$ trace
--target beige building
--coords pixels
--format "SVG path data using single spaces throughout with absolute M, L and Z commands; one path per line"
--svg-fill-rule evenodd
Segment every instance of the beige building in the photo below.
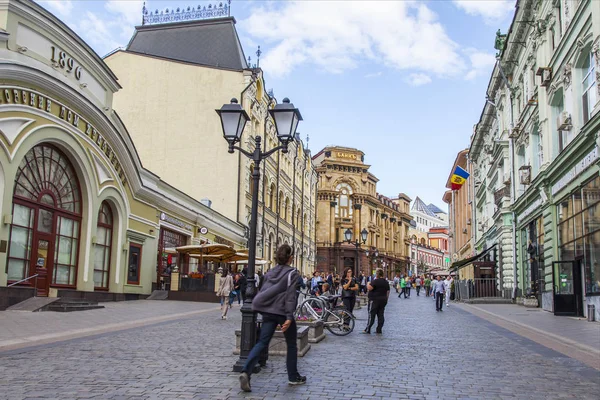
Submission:
M 460 190 L 454 191 L 448 190 L 443 197 L 443 201 L 449 205 L 450 217 L 450 251 L 452 255 L 453 262 L 459 261 L 472 256 L 474 250 L 472 244 L 472 209 L 469 195 L 470 185 L 465 183 Z M 451 184 L 450 180 L 455 169 L 459 166 L 470 173 L 467 158 L 468 154 L 468 150 L 464 150 L 459 152 L 453 165 L 450 172 L 446 187 L 450 190 Z
M 405 271 L 409 264 L 408 249 L 409 243 L 408 230 L 411 219 L 409 212 L 410 198 L 402 194 L 393 200 L 378 193 L 376 187 L 378 179 L 368 171 L 370 166 L 364 163 L 364 153 L 358 149 L 335 146 L 323 148 L 313 159 L 318 174 L 317 233 L 317 269 L 321 271 L 335 271 L 340 274 L 344 268 L 351 267 L 368 274 L 372 273 L 376 267 L 383 267 L 387 277 L 392 277 L 396 272 Z M 345 231 L 350 228 L 353 234 L 352 244 L 345 242 Z M 362 244 L 361 232 L 364 228 L 368 233 L 366 243 Z M 361 242 L 361 247 L 357 248 L 354 244 L 357 240 Z M 377 250 L 378 257 L 374 257 Z
M 244 246 L 244 227 L 172 186 L 143 167 L 131 137 L 113 108 L 113 97 L 121 89 L 116 76 L 96 53 L 61 21 L 34 2 L 22 0 L 0 0 L 0 209 L 3 217 L 0 226 L 0 309 L 36 293 L 41 296 L 84 297 L 99 300 L 131 299 L 146 296 L 161 283 L 155 268 L 167 257 L 159 248 L 162 241 L 176 239 L 176 244 L 196 244 L 209 241 L 228 242 L 238 249 Z M 170 257 L 171 264 L 179 266 L 184 274 L 199 267 L 194 262 Z M 210 287 L 210 275 L 206 273 L 202 285 Z
M 130 132 L 144 166 L 183 190 L 196 200 L 201 200 L 217 211 L 248 227 L 251 202 L 251 161 L 240 153 L 228 154 L 219 117 L 214 111 L 236 97 L 250 117 L 240 144 L 245 150 L 253 150 L 255 135 L 261 135 L 265 151 L 278 146 L 275 128 L 267 110 L 276 104 L 276 99 L 265 89 L 262 70 L 247 62 L 235 28 L 235 18 L 229 17 L 168 23 L 145 17 L 144 21 L 153 23 L 137 27 L 126 49 L 115 51 L 104 60 L 118 76 L 122 89 L 115 95 L 114 106 Z M 297 268 L 307 273 L 313 269 L 315 254 L 314 237 L 316 174 L 308 152 L 298 137 L 288 153 L 276 152 L 263 164 L 260 186 L 257 255 L 271 260 L 278 243 L 294 243 Z

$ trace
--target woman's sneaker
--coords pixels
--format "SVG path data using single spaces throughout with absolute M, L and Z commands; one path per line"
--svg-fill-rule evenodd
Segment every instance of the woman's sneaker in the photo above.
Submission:
M 298 375 L 295 379 L 291 380 L 288 381 L 288 384 L 291 385 L 301 385 L 306 383 L 306 376 L 302 376 Z

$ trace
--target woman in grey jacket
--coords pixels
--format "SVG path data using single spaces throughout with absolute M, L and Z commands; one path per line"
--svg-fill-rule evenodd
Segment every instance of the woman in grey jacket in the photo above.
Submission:
M 285 244 L 278 248 L 276 255 L 277 266 L 265 273 L 260 291 L 254 298 L 252 304 L 254 311 L 262 314 L 262 323 L 259 339 L 250 352 L 239 378 L 241 390 L 251 392 L 250 379 L 251 373 L 258 362 L 261 352 L 268 347 L 277 325 L 281 325 L 281 329 L 285 336 L 287 347 L 286 365 L 288 374 L 288 383 L 293 386 L 306 383 L 306 377 L 299 374 L 297 367 L 297 329 L 294 316 L 294 312 L 297 304 L 297 291 L 299 274 L 296 269 L 289 266 L 293 260 L 293 250 L 289 245 Z

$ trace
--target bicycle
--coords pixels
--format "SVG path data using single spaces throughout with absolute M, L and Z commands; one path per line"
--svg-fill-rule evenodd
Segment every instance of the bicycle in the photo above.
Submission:
M 355 324 L 355 319 L 353 315 L 343 308 L 339 307 L 333 307 L 330 301 L 337 299 L 339 295 L 329 296 L 310 297 L 304 300 L 297 308 L 295 314 L 296 316 L 306 316 L 311 317 L 318 321 L 322 321 L 326 329 L 336 336 L 345 336 L 353 331 Z

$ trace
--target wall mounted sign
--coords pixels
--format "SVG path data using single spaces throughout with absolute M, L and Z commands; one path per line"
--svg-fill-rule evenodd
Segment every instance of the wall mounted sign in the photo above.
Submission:
M 356 154 L 340 152 L 337 152 L 337 157 L 340 158 L 345 158 L 350 159 L 357 160 L 357 156 Z
M 558 181 L 552 186 L 552 194 L 553 196 L 561 190 L 593 164 L 598 158 L 599 154 L 599 150 L 597 146 L 589 153 L 579 162 L 570 170 Z
M 205 235 L 208 233 L 208 229 L 205 227 L 201 227 L 199 230 L 200 234 Z
M 190 231 L 193 229 L 191 225 L 183 221 L 168 215 L 164 212 L 160 212 L 160 220 L 163 221 L 167 222 L 171 224 Z
M 538 198 L 532 203 L 521 213 L 518 216 L 519 221 L 525 220 L 528 216 L 538 209 L 543 203 L 541 198 Z
M 0 104 L 4 104 L 23 105 L 40 110 L 59 118 L 65 121 L 89 137 L 99 150 L 103 152 L 110 161 L 123 184 L 126 184 L 126 176 L 116 154 L 100 132 L 88 122 L 83 119 L 76 112 L 48 97 L 37 92 L 16 87 L 0 87 L 2 93 L 0 96 Z
M 231 241 L 226 239 L 216 235 L 214 241 L 219 244 L 222 244 L 227 245 L 233 248 L 236 245 Z

